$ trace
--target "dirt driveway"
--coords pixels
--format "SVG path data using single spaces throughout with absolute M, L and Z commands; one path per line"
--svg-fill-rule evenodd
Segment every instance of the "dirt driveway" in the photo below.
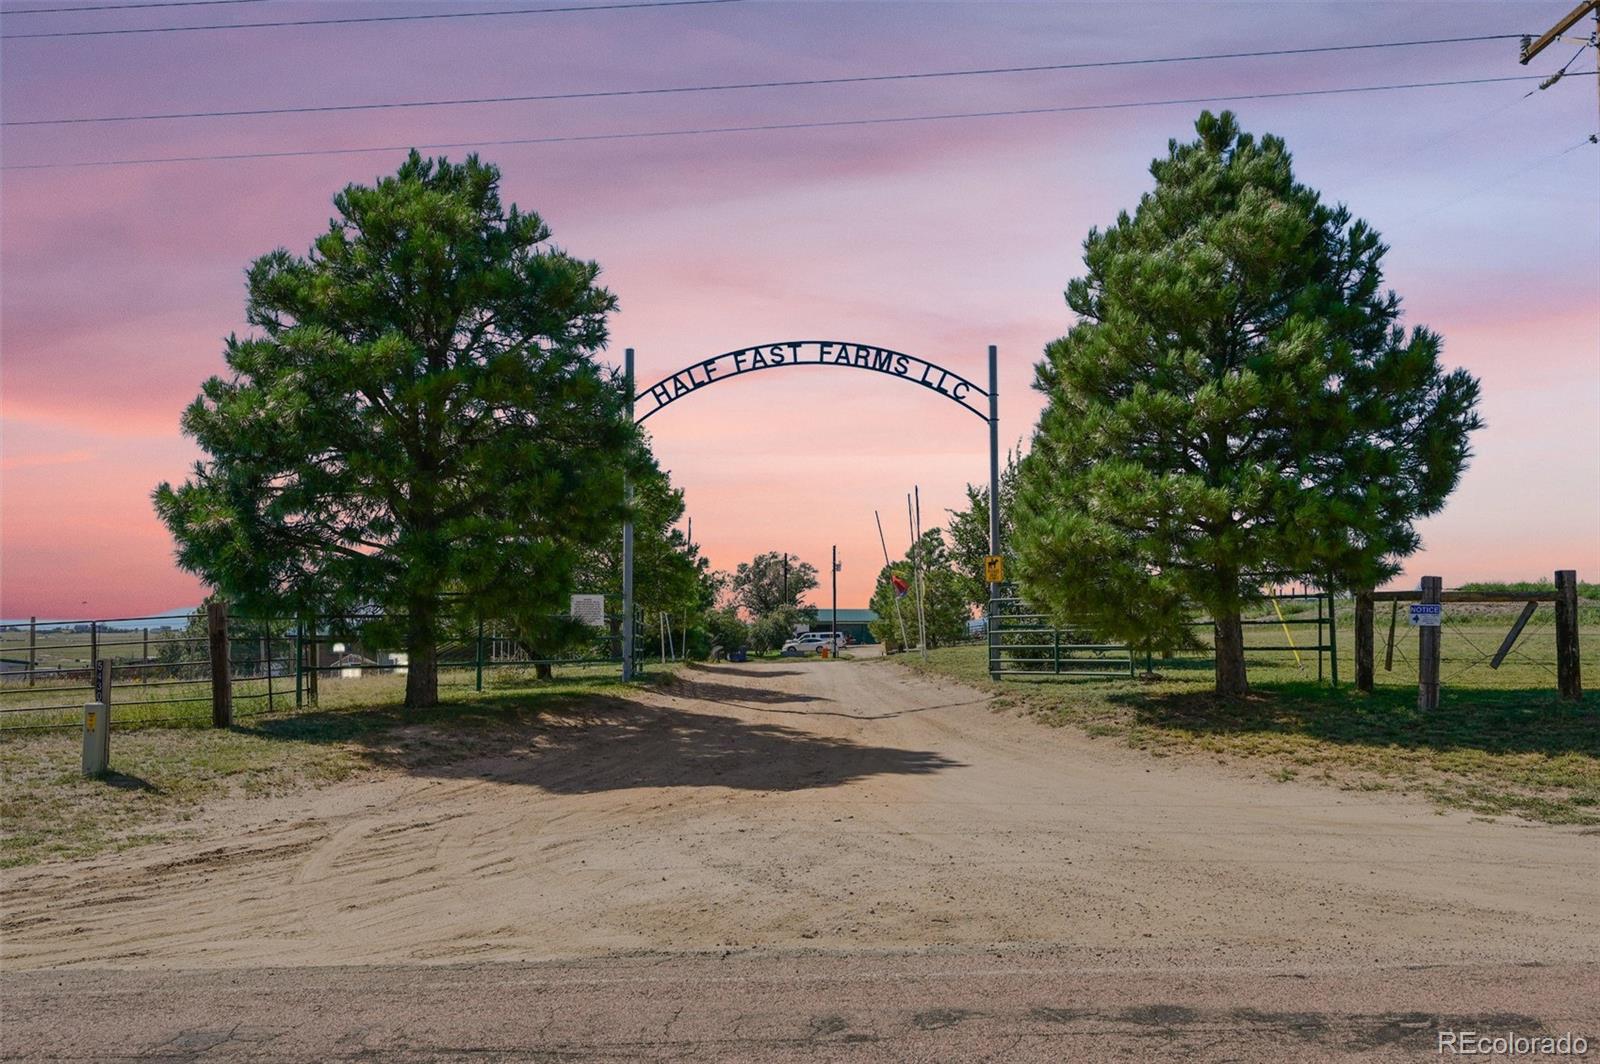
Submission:
M 1600 837 L 1591 831 L 1480 820 L 1396 798 L 1267 781 L 1200 761 L 1161 760 L 992 711 L 981 692 L 916 676 L 886 661 L 802 661 L 690 668 L 676 684 L 519 737 L 503 756 L 373 776 L 281 799 L 225 803 L 206 812 L 194 837 L 89 861 L 4 872 L 6 998 L 37 1022 L 7 1024 L 6 1049 L 50 1036 L 49 980 L 31 968 L 127 969 L 105 985 L 140 986 L 140 972 L 358 966 L 569 964 L 622 954 L 799 965 L 853 955 L 969 965 L 974 955 L 1050 957 L 1061 971 L 1210 972 L 1229 979 L 1310 978 L 1407 982 L 1411 1010 L 1431 1007 L 1408 968 L 1439 964 L 1433 1015 L 1453 1014 L 1466 982 L 1503 979 L 1526 1007 L 1547 977 L 1551 1014 L 1517 1012 L 1525 1022 L 1576 1024 L 1600 1045 Z M 60 994 L 80 994 L 98 974 L 61 974 Z

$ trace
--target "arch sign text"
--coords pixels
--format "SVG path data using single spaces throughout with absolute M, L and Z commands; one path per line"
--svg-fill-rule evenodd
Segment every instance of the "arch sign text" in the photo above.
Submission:
M 641 422 L 668 405 L 712 383 L 759 370 L 788 366 L 811 365 L 862 369 L 906 380 L 942 394 L 986 421 L 990 419 L 989 392 L 956 373 L 921 358 L 879 347 L 846 342 L 808 340 L 764 344 L 724 353 L 693 364 L 638 392 L 634 398 L 636 420 Z

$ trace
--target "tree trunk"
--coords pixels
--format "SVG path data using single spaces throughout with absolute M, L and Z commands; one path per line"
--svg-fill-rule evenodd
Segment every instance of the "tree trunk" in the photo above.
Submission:
M 1215 673 L 1215 691 L 1219 696 L 1232 699 L 1244 695 L 1248 689 L 1244 656 L 1243 632 L 1238 608 L 1234 608 L 1220 613 L 1214 618 Z
M 429 708 L 438 705 L 438 642 L 433 603 L 426 601 L 415 601 L 409 612 L 407 647 L 408 661 L 405 706 L 412 709 Z
M 552 665 L 548 663 L 537 663 L 535 667 L 536 669 L 536 678 L 540 680 L 549 680 L 553 679 Z

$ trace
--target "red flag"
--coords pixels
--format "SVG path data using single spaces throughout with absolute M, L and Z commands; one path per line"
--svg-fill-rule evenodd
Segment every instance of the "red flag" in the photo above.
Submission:
M 896 597 L 903 597 L 908 593 L 909 585 L 899 575 L 891 574 L 891 582 L 894 588 Z

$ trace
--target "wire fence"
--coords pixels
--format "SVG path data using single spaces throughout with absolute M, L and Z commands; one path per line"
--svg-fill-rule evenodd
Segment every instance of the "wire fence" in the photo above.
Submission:
M 1553 697 L 1558 687 L 1557 638 L 1553 604 L 1541 601 L 1519 629 L 1516 624 L 1526 603 L 1512 595 L 1501 602 L 1445 603 L 1440 643 L 1440 685 L 1489 690 L 1549 690 Z M 1246 611 L 1241 624 L 1247 669 L 1252 680 L 1350 685 L 1356 677 L 1356 609 L 1354 597 L 1310 590 L 1268 596 Z M 1098 643 L 1093 633 L 1055 626 L 1046 618 L 1021 606 L 1020 601 L 1001 604 L 1008 613 L 991 623 L 991 665 L 1008 678 L 1129 675 L 1121 647 Z M 1374 686 L 1415 690 L 1419 681 L 1418 630 L 1411 625 L 1404 604 L 1380 610 L 1374 625 Z M 1216 658 L 1213 622 L 1202 617 L 1189 622 L 1192 646 L 1167 652 L 1134 650 L 1136 669 L 1176 679 L 1192 674 L 1197 682 L 1210 682 Z M 1583 600 L 1578 610 L 1581 671 L 1592 677 L 1600 673 L 1600 603 Z M 1074 667 L 1072 655 L 1084 655 L 1088 660 Z
M 85 703 L 96 700 L 95 662 L 109 665 L 111 720 L 116 727 L 211 722 L 223 686 L 235 719 L 303 709 L 396 703 L 403 699 L 410 662 L 403 645 L 404 616 L 372 613 L 314 618 L 226 616 L 220 641 L 210 629 L 204 609 L 191 614 L 0 623 L 0 731 L 80 728 Z M 595 676 L 616 668 L 621 661 L 622 621 L 613 614 L 594 627 L 562 615 L 542 618 L 532 637 L 508 620 L 445 624 L 437 649 L 437 669 L 442 699 L 554 676 L 556 669 Z M 227 659 L 226 684 L 219 685 L 212 655 L 220 645 Z

